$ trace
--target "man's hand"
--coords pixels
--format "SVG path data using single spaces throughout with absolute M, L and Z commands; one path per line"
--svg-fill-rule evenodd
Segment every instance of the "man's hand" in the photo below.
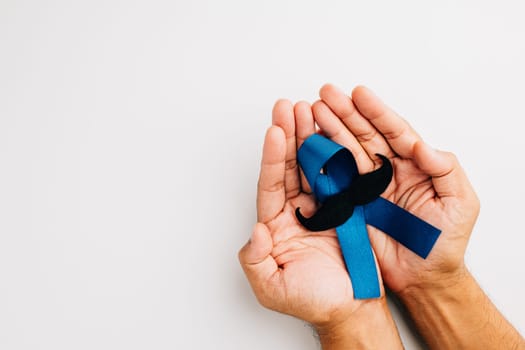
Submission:
M 525 341 L 493 305 L 467 270 L 464 263 L 464 253 L 479 211 L 479 201 L 466 176 L 454 155 L 429 148 L 407 122 L 386 106 L 369 90 L 363 87 L 357 87 L 350 98 L 332 85 L 325 85 L 320 91 L 321 100 L 313 105 L 315 120 L 326 135 L 351 150 L 356 159 L 361 173 L 369 172 L 378 164 L 376 152 L 390 157 L 394 170 L 394 177 L 383 196 L 443 231 L 426 259 L 421 258 L 384 233 L 372 227 L 368 227 L 369 235 L 386 285 L 396 293 L 404 303 L 431 349 L 525 349 Z
M 401 292 L 408 288 L 437 283 L 452 283 L 465 273 L 464 252 L 479 211 L 479 201 L 470 184 L 454 155 L 435 150 L 423 142 L 419 135 L 411 128 L 409 124 L 381 102 L 371 91 L 363 87 L 358 87 L 353 91 L 351 99 L 333 85 L 325 85 L 320 91 L 321 100 L 313 105 L 315 119 L 319 126 L 328 137 L 350 149 L 357 161 L 360 173 L 369 172 L 382 163 L 375 154 L 383 154 L 390 158 L 394 169 L 394 175 L 391 183 L 382 196 L 442 230 L 441 234 L 427 259 L 422 259 L 389 236 L 372 227 L 368 227 L 370 239 L 380 266 L 385 284 L 395 292 Z
M 358 346 L 388 344 L 388 348 L 402 347 L 394 324 L 386 306 L 384 295 L 381 299 L 357 300 L 353 298 L 352 286 L 343 261 L 335 230 L 313 233 L 308 231 L 299 224 L 295 216 L 295 208 L 300 207 L 304 214 L 308 216 L 315 211 L 315 201 L 306 182 L 301 180 L 296 159 L 297 149 L 307 137 L 315 132 L 314 121 L 310 105 L 302 101 L 294 106 L 289 101 L 281 100 L 275 104 L 273 111 L 273 125 L 267 132 L 264 143 L 257 197 L 258 222 L 255 226 L 250 241 L 239 251 L 239 259 L 257 298 L 261 304 L 271 309 L 297 317 L 311 323 L 318 331 L 324 348 L 343 348 L 354 345 Z M 382 338 L 374 336 L 381 331 Z

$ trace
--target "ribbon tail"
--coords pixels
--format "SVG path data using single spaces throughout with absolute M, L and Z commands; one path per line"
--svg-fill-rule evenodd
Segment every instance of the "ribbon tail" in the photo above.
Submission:
M 380 297 L 380 289 L 377 270 L 366 227 L 365 220 L 365 216 L 363 206 L 356 206 L 353 215 L 342 225 L 336 228 L 338 238 L 346 266 L 349 273 L 352 284 L 355 299 L 363 299 L 376 298 Z
M 409 212 L 385 199 L 380 197 L 375 200 L 365 205 L 365 213 L 366 223 L 371 225 L 379 229 L 421 257 L 426 258 L 430 252 L 441 232 L 440 230 L 415 216 Z

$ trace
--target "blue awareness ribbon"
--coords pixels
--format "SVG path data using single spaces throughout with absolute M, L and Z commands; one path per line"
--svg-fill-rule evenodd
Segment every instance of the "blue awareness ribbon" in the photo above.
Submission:
M 356 205 L 352 214 L 348 220 L 336 228 L 337 235 L 346 267 L 351 280 L 355 299 L 366 299 L 380 297 L 380 288 L 376 266 L 367 231 L 366 224 L 373 226 L 387 234 L 422 258 L 427 257 L 439 236 L 441 231 L 402 208 L 383 198 L 379 197 L 363 205 Z M 330 197 L 348 189 L 353 181 L 359 176 L 356 162 L 351 152 L 342 146 L 318 134 L 313 134 L 304 141 L 297 154 L 299 164 L 317 200 L 322 203 Z

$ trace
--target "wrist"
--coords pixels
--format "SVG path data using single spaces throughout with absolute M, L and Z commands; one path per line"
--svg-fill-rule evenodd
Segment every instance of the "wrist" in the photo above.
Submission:
M 448 295 L 461 295 L 465 288 L 475 282 L 472 276 L 464 264 L 464 262 L 454 269 L 444 272 L 429 272 L 420 274 L 418 283 L 412 284 L 400 291 L 396 293 L 402 302 L 409 302 L 412 300 L 416 300 L 422 302 L 428 301 Z
M 481 346 L 476 339 L 484 339 L 488 332 L 494 333 L 495 338 L 497 333 L 490 330 L 490 319 L 495 317 L 495 311 L 492 305 L 468 270 L 465 268 L 456 274 L 428 283 L 422 284 L 405 289 L 399 296 L 413 319 L 421 334 L 431 349 L 477 349 Z M 487 342 L 485 349 L 493 348 Z
M 399 349 L 403 348 L 398 332 L 387 305 L 385 297 L 363 301 L 362 305 L 346 318 L 335 324 L 329 323 L 314 326 L 318 334 L 321 345 L 324 350 L 353 349 L 373 349 L 378 348 Z

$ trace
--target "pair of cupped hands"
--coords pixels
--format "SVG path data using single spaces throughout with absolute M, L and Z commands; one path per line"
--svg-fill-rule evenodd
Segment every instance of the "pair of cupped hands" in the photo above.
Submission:
M 317 132 L 349 149 L 355 157 L 360 174 L 368 173 L 381 165 L 381 159 L 375 154 L 382 154 L 389 158 L 393 168 L 393 179 L 382 196 L 443 231 L 427 258 L 423 259 L 384 233 L 370 226 L 367 229 L 378 267 L 380 281 L 396 294 L 401 296 L 411 291 L 436 288 L 452 283 L 465 272 L 464 252 L 479 211 L 479 201 L 464 172 L 453 154 L 436 150 L 426 144 L 407 122 L 388 107 L 366 87 L 357 86 L 349 96 L 333 85 L 327 84 L 320 89 L 320 99 L 311 105 L 306 102 L 291 103 L 287 100 L 277 100 L 272 113 L 272 125 L 265 135 L 257 196 L 257 222 L 248 243 L 239 251 L 239 259 L 258 300 L 265 307 L 300 318 L 310 323 L 321 333 L 329 333 L 337 330 L 343 324 L 368 318 L 375 308 L 385 309 L 385 294 L 383 285 L 380 299 L 354 300 L 352 286 L 343 259 L 334 229 L 321 232 L 311 232 L 301 226 L 295 215 L 295 209 L 299 207 L 305 216 L 311 216 L 316 211 L 316 202 L 297 162 L 297 151 L 306 138 Z

